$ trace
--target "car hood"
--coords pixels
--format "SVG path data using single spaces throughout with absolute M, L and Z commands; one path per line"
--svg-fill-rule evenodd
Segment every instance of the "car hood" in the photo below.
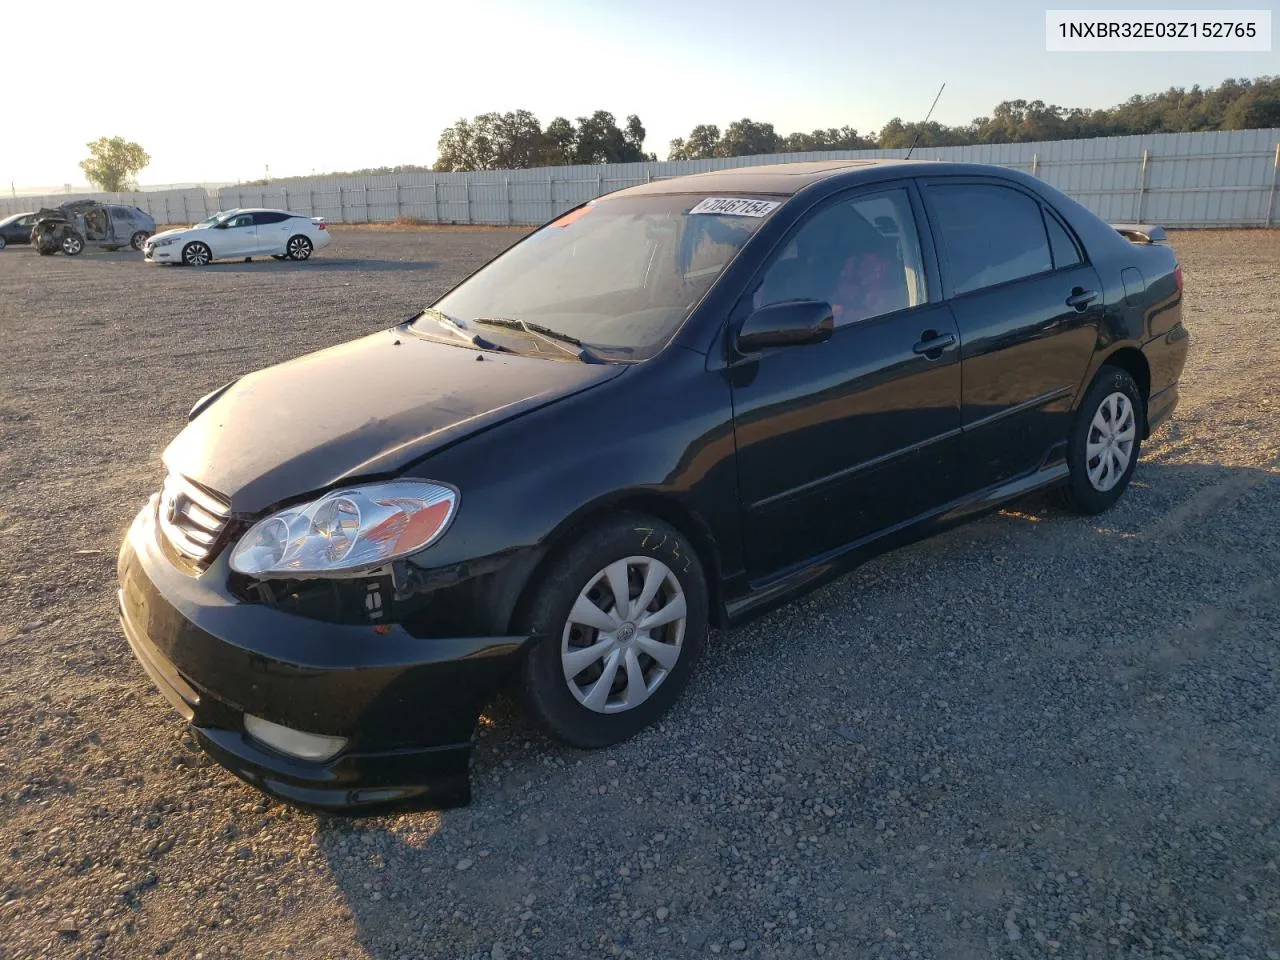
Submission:
M 194 417 L 163 454 L 166 468 L 229 498 L 233 513 L 255 514 L 288 499 L 361 478 L 394 474 L 424 456 L 481 430 L 618 376 L 627 368 L 622 364 L 592 364 L 477 351 L 467 346 L 422 339 L 402 327 L 371 335 L 247 375 L 236 381 Z
M 190 228 L 179 228 L 162 231 L 154 234 L 148 239 L 154 241 L 171 237 L 175 238 L 187 233 Z

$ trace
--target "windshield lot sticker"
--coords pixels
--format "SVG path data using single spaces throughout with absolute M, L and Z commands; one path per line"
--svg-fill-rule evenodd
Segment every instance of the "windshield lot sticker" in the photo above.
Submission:
M 780 201 L 769 201 L 740 198 L 706 198 L 689 211 L 690 214 L 710 214 L 754 217 L 758 218 L 766 216 L 780 205 Z

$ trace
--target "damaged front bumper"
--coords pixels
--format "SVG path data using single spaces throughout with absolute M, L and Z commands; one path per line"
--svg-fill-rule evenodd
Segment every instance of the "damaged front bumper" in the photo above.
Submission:
M 204 572 L 194 577 L 172 564 L 157 538 L 155 498 L 136 517 L 118 557 L 120 616 L 123 630 L 139 662 L 166 698 L 190 724 L 199 743 L 219 763 L 254 786 L 297 805 L 337 812 L 360 812 L 407 804 L 440 808 L 464 805 L 470 801 L 468 769 L 474 725 L 490 697 L 509 679 L 529 639 L 521 636 L 423 639 L 396 624 L 342 625 L 323 622 L 240 600 L 227 589 L 227 550 Z M 313 761 L 275 748 L 246 730 L 246 716 L 301 732 L 343 744 L 335 755 Z

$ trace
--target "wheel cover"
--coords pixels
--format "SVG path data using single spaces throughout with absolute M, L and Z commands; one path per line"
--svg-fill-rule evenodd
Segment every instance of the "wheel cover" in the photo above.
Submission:
M 209 262 L 210 256 L 209 249 L 202 244 L 193 244 L 184 251 L 183 260 L 190 265 L 204 266 Z
M 305 238 L 297 237 L 290 241 L 288 248 L 289 252 L 289 256 L 295 259 L 302 260 L 309 258 L 311 251 L 311 243 Z
M 1086 469 L 1091 485 L 1100 492 L 1111 491 L 1124 475 L 1132 460 L 1136 435 L 1136 416 L 1134 406 L 1126 393 L 1117 391 L 1110 394 L 1102 400 L 1091 422 L 1086 441 Z
M 563 630 L 561 648 L 562 670 L 569 689 L 578 702 L 596 713 L 611 714 L 633 709 L 647 700 L 674 669 L 680 655 L 687 622 L 687 605 L 684 590 L 672 570 L 659 560 L 646 556 L 632 556 L 616 561 L 591 577 L 576 599 Z

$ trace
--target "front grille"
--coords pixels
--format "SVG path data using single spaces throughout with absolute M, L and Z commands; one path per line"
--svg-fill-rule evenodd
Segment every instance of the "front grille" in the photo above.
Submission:
M 216 495 L 195 485 L 178 474 L 172 473 L 165 480 L 159 504 L 159 524 L 162 532 L 172 547 L 184 556 L 198 563 L 207 559 L 211 554 L 228 521 L 230 511 L 229 504 Z

